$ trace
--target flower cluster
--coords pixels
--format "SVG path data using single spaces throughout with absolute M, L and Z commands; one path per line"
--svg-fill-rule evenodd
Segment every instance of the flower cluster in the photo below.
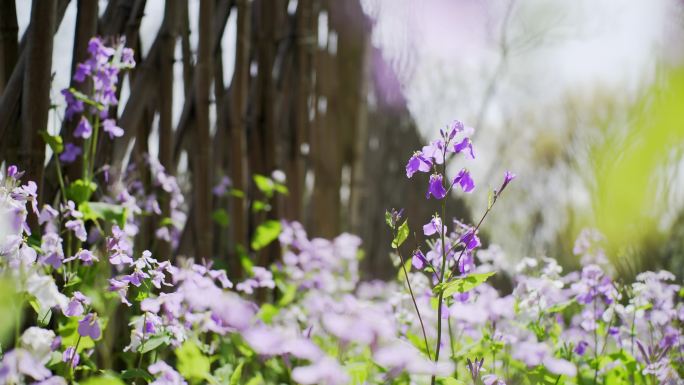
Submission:
M 155 241 L 167 240 L 175 247 L 188 209 L 178 182 L 153 158 L 146 158 L 147 170 L 128 169 L 119 184 L 103 187 L 99 201 L 92 201 L 89 180 L 76 180 L 58 202 L 39 206 L 36 183 L 22 181 L 23 173 L 13 165 L 0 174 L 0 308 L 15 335 L 0 357 L 0 384 L 117 383 L 137 381 L 157 385 L 173 385 L 206 383 L 323 384 L 378 383 L 413 384 L 469 382 L 490 385 L 551 383 L 578 384 L 682 384 L 684 301 L 678 278 L 666 271 L 639 273 L 634 283 L 625 283 L 611 270 L 597 230 L 582 231 L 573 252 L 585 262 L 580 270 L 567 273 L 553 258 L 525 258 L 514 267 L 498 246 L 483 247 L 479 226 L 515 176 L 507 172 L 475 226 L 449 217 L 445 197 L 454 185 L 471 192 L 474 183 L 465 169 L 445 185 L 447 155 L 461 153 L 472 158 L 474 154 L 464 126 L 456 122 L 436 140 L 411 157 L 406 173 L 433 172 L 427 195 L 440 199 L 442 212 L 422 221 L 425 244 L 403 254 L 410 231 L 402 210 L 390 210 L 385 218 L 393 233 L 393 256 L 400 274 L 390 281 L 362 281 L 360 277 L 361 239 L 346 232 L 332 239 L 310 238 L 300 222 L 276 221 L 281 257 L 272 265 L 254 266 L 250 253 L 242 257 L 245 275 L 234 275 L 220 267 L 224 261 L 197 261 L 179 256 L 173 261 L 156 251 Z M 119 65 L 116 53 L 94 42 L 91 63 L 79 68 L 79 79 L 92 78 L 100 91 L 116 82 L 99 78 L 108 65 Z M 141 235 L 148 218 L 162 219 L 150 227 L 158 238 L 142 246 Z M 274 174 L 272 180 L 260 179 L 263 194 L 280 187 L 285 178 Z M 156 195 L 163 192 L 170 210 L 167 223 Z M 229 180 L 222 180 L 215 192 L 220 197 L 230 189 Z M 138 174 L 150 171 L 147 187 L 139 182 Z M 80 136 L 88 135 L 88 126 L 77 127 Z M 103 93 L 97 103 L 113 100 Z
M 115 118 L 109 116 L 110 108 L 118 105 L 117 88 L 121 72 L 136 66 L 132 49 L 124 47 L 124 39 L 117 42 L 114 47 L 107 46 L 99 37 L 93 37 L 88 44 L 89 58 L 85 61 L 77 64 L 73 78 L 74 82 L 83 84 L 87 83 L 92 84 L 93 92 L 90 96 L 82 93 L 73 88 L 68 88 L 61 91 L 66 103 L 66 108 L 64 116 L 66 120 L 79 119 L 73 132 L 73 137 L 87 140 L 93 138 L 97 139 L 97 132 L 101 124 L 103 130 L 111 139 L 123 136 L 124 132 L 122 128 L 117 126 Z M 70 163 L 75 161 L 77 157 L 90 150 L 68 141 L 59 157 L 63 163 Z

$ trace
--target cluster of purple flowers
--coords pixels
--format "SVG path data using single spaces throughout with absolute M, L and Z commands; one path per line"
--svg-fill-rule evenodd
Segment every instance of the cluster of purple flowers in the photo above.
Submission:
M 120 74 L 124 70 L 134 68 L 135 62 L 132 49 L 124 47 L 125 40 L 120 40 L 112 47 L 105 45 L 101 38 L 93 37 L 88 44 L 89 59 L 82 63 L 78 63 L 73 79 L 77 83 L 87 83 L 92 84 L 92 95 L 86 95 L 72 88 L 68 88 L 61 91 L 67 105 L 64 116 L 67 121 L 80 117 L 73 133 L 73 138 L 90 139 L 96 129 L 92 125 L 101 125 L 103 130 L 111 139 L 122 136 L 124 132 L 122 128 L 117 126 L 115 119 L 109 116 L 110 108 L 118 104 L 117 89 Z M 64 163 L 70 163 L 75 161 L 77 157 L 83 154 L 84 149 L 74 143 L 67 142 L 59 158 Z
M 424 146 L 422 150 L 414 153 L 409 160 L 406 166 L 406 174 L 409 179 L 417 172 L 433 172 L 430 176 L 428 190 L 426 194 L 427 198 L 443 199 L 454 185 L 459 185 L 464 192 L 471 192 L 475 187 L 474 182 L 467 169 L 460 170 L 457 175 L 450 184 L 445 184 L 445 165 L 449 155 L 463 153 L 471 159 L 475 159 L 472 143 L 469 137 L 464 135 L 470 135 L 474 129 L 467 128 L 459 121 L 453 121 L 446 131 L 441 130 L 441 139 L 434 140 L 428 145 Z M 444 165 L 443 170 L 438 170 L 437 165 Z
M 477 384 L 503 385 L 541 376 L 557 383 L 586 383 L 589 377 L 609 382 L 631 378 L 636 383 L 682 384 L 684 306 L 677 278 L 667 271 L 640 273 L 633 284 L 620 283 L 609 268 L 598 231 L 582 231 L 573 252 L 586 263 L 580 271 L 566 274 L 556 260 L 524 258 L 514 269 L 498 246 L 482 249 L 477 226 L 435 215 L 421 227 L 428 247 L 416 248 L 398 280 L 362 282 L 359 271 L 361 239 L 346 232 L 333 239 L 310 238 L 300 223 L 282 221 L 279 238 L 283 258 L 270 266 L 248 266 L 247 276 L 232 282 L 224 269 L 180 257 L 172 263 L 141 248 L 135 242 L 143 216 L 162 214 L 156 195 L 162 190 L 171 200 L 171 226 L 157 229 L 157 238 L 174 241 L 187 211 L 178 181 L 153 159 L 148 158 L 153 191 L 147 191 L 130 168 L 119 185 L 107 186 L 111 197 L 99 203 L 123 209 L 128 215 L 117 220 L 94 219 L 89 203 L 65 199 L 58 204 L 39 207 L 36 184 L 21 181 L 22 173 L 13 165 L 0 177 L 0 285 L 9 280 L 21 298 L 29 298 L 35 324 L 18 333 L 13 348 L 4 351 L 0 359 L 0 383 L 58 385 L 97 374 L 98 342 L 111 338 L 114 312 L 124 313 L 131 334 L 118 353 L 138 363 L 135 371 L 153 385 L 233 382 L 248 367 L 254 383 L 343 384 L 354 383 L 428 383 L 433 376 L 448 384 L 456 374 Z M 462 124 L 456 122 L 438 139 L 411 158 L 406 173 L 438 171 L 431 177 L 428 195 L 442 200 L 456 184 L 468 193 L 473 188 L 472 178 L 463 169 L 449 186 L 444 184 L 446 155 L 463 153 L 473 158 L 472 145 Z M 512 294 L 503 293 L 485 280 L 494 273 L 512 284 Z M 390 211 L 386 219 L 394 231 L 405 225 L 401 211 Z M 93 62 L 91 67 L 79 67 L 83 79 L 96 73 L 104 62 Z M 515 176 L 506 172 L 502 185 L 492 194 L 494 202 Z M 110 55 L 106 47 L 94 45 L 94 55 Z M 224 195 L 230 182 L 223 180 L 216 190 Z M 113 313 L 111 299 L 118 297 L 121 303 Z M 82 125 L 78 135 L 88 135 L 88 127 Z M 194 365 L 180 362 L 190 354 Z M 444 354 L 438 356 L 432 346 L 438 346 Z

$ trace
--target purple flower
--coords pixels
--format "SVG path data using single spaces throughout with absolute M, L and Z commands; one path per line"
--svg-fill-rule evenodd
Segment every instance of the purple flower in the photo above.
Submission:
M 466 169 L 462 169 L 454 179 L 453 184 L 459 184 L 464 192 L 469 193 L 474 189 L 474 182 L 469 173 Z
M 86 336 L 90 337 L 94 340 L 97 340 L 101 335 L 101 330 L 96 317 L 95 313 L 88 313 L 78 324 L 78 331 L 79 335 L 86 337 Z
M 50 349 L 52 351 L 56 351 L 60 347 L 62 342 L 62 338 L 61 336 L 57 336 L 53 341 L 51 344 Z
M 119 137 L 123 136 L 124 132 L 122 128 L 117 126 L 115 121 L 113 120 L 115 119 L 107 119 L 103 121 L 103 130 L 109 134 L 110 139 L 114 139 L 114 137 Z
M 130 48 L 125 47 L 122 51 L 121 62 L 121 64 L 127 67 L 131 68 L 135 67 L 134 51 Z
M 77 66 L 76 71 L 73 77 L 74 81 L 81 83 L 84 82 L 87 76 L 90 75 L 91 70 L 91 66 L 86 62 L 87 63 L 78 63 Z
M 441 140 L 433 140 L 430 144 L 423 147 L 421 152 L 423 157 L 428 161 L 432 160 L 437 164 L 442 164 L 444 160 L 445 154 L 444 142 Z
M 93 263 L 93 261 L 99 261 L 99 260 L 90 250 L 86 249 L 80 249 L 75 255 L 64 260 L 65 263 L 68 262 L 78 259 L 82 261 L 84 266 L 91 266 Z
M 475 233 L 473 229 L 471 229 L 461 236 L 460 240 L 465 246 L 467 251 L 468 250 L 469 251 L 477 247 L 481 244 L 479 239 Z
M 331 358 L 326 357 L 308 366 L 295 367 L 292 372 L 292 378 L 298 383 L 305 385 L 321 384 L 334 385 L 341 385 L 349 383 L 349 378 L 338 362 Z
M 498 191 L 498 194 L 500 194 L 512 180 L 516 178 L 516 174 L 512 173 L 508 171 L 505 171 L 504 178 L 504 180 Z
M 170 366 L 163 361 L 158 361 L 148 367 L 148 371 L 152 374 L 156 376 L 156 380 L 149 384 L 151 385 L 186 385 L 187 383 L 181 375 Z
M 109 60 L 116 52 L 113 48 L 105 46 L 102 41 L 99 37 L 94 37 L 89 40 L 88 46 L 88 51 L 93 59 L 94 59 L 100 64 Z
M 478 382 L 480 379 L 481 374 L 480 374 L 484 362 L 484 358 L 482 358 L 478 361 L 476 358 L 474 362 L 467 358 L 467 367 L 470 374 L 474 382 Z
M 90 299 L 78 291 L 74 292 L 74 293 L 72 298 L 64 311 L 64 314 L 69 317 L 82 315 L 84 311 L 83 305 L 90 305 Z
M 73 163 L 79 155 L 81 155 L 82 151 L 80 147 L 73 144 L 69 142 L 65 144 L 63 152 L 59 156 L 60 161 L 66 164 Z
M 465 150 L 468 150 L 467 154 L 469 155 L 471 159 L 475 159 L 472 143 L 470 139 L 466 137 L 461 142 L 455 143 L 454 142 L 453 150 L 455 153 L 459 153 Z
M 432 162 L 428 159 L 423 156 L 422 152 L 418 151 L 413 154 L 413 156 L 409 160 L 406 166 L 406 174 L 409 179 L 414 175 L 414 173 L 418 171 L 423 172 L 429 172 L 432 166 Z
M 228 188 L 232 186 L 232 182 L 230 178 L 226 176 L 223 176 L 219 184 L 215 186 L 212 190 L 213 194 L 220 197 L 225 195 L 227 193 L 228 189 Z M 169 192 L 172 190 L 170 189 L 164 189 L 165 191 Z
M 449 135 L 448 139 L 451 140 L 455 137 L 457 133 L 462 132 L 463 132 L 465 128 L 463 123 L 462 122 L 458 120 L 454 120 L 449 127 Z
M 71 346 L 70 346 L 63 352 L 62 361 L 62 362 L 69 363 L 72 367 L 76 367 L 80 361 L 80 356 L 76 351 L 75 347 Z
M 87 238 L 87 234 L 83 220 L 77 219 L 73 219 L 75 220 L 70 220 L 65 223 L 65 227 L 70 230 L 73 231 L 76 236 L 80 241 L 85 242 Z
M 65 113 L 65 120 L 71 120 L 73 116 L 84 111 L 84 101 L 77 99 L 69 89 L 63 89 L 61 92 L 65 99 L 67 106 Z
M 118 294 L 122 302 L 128 306 L 132 305 L 127 299 L 126 295 L 128 290 L 128 282 L 126 282 L 113 278 L 109 280 L 109 291 L 116 291 Z
M 423 226 L 424 235 L 429 236 L 436 234 L 441 234 L 443 230 L 446 231 L 446 226 L 442 224 L 441 218 L 436 215 L 432 217 L 431 221 Z
M 112 237 L 107 237 L 106 244 L 107 249 L 110 253 L 109 260 L 112 265 L 118 265 L 125 264 L 129 265 L 134 263 L 133 259 L 129 255 L 131 247 L 130 243 L 125 239 L 126 235 L 116 224 L 112 228 Z
M 427 264 L 427 260 L 423 254 L 421 250 L 416 250 L 413 255 L 412 258 L 412 263 L 413 267 L 419 270 L 422 270 Z
M 447 192 L 444 187 L 443 183 L 442 174 L 433 174 L 430 176 L 428 192 L 426 194 L 426 198 L 429 199 L 431 195 L 437 199 L 443 199 L 446 195 Z
M 584 355 L 588 346 L 588 344 L 587 342 L 582 340 L 575 346 L 574 351 L 577 354 L 581 356 Z
M 127 282 L 134 285 L 134 286 L 139 287 L 142 283 L 144 279 L 149 278 L 148 274 L 138 269 L 137 268 L 134 272 L 129 275 L 125 275 L 120 279 L 124 282 Z
M 91 137 L 93 129 L 88 119 L 83 116 L 81 118 L 73 133 L 74 137 L 86 139 Z
M 23 171 L 19 171 L 18 167 L 15 165 L 10 165 L 7 169 L 7 176 L 16 180 L 20 179 L 23 175 L 24 173 Z
M 52 373 L 28 351 L 24 349 L 18 348 L 4 354 L 0 367 L 0 383 L 20 383 L 21 376 L 25 375 L 39 381 L 48 378 Z
M 577 373 L 577 369 L 575 365 L 567 360 L 551 357 L 546 357 L 543 362 L 544 366 L 550 372 L 559 375 L 565 375 L 570 377 L 574 377 Z
M 55 219 L 59 214 L 52 206 L 45 204 L 44 203 L 43 208 L 40 212 L 39 217 L 39 224 L 42 225 Z

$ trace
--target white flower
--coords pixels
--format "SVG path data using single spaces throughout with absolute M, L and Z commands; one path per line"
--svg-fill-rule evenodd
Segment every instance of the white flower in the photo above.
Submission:
M 40 306 L 40 313 L 44 313 L 51 308 L 55 307 L 66 308 L 69 299 L 59 291 L 52 277 L 48 276 L 42 276 L 37 273 L 33 273 L 28 278 L 26 282 L 26 291 L 37 299 Z
M 0 188 L 0 255 L 7 255 L 13 253 L 21 243 L 23 227 L 22 226 L 26 218 L 27 212 L 24 204 L 13 199 L 8 195 L 4 189 Z
M 51 350 L 51 346 L 55 338 L 55 334 L 52 330 L 48 330 L 37 327 L 30 327 L 24 331 L 20 341 L 23 348 L 30 352 L 34 358 L 43 364 L 47 363 L 50 357 Z

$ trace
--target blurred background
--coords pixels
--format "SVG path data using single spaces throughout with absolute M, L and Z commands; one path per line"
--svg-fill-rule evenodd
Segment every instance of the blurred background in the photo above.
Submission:
M 142 223 L 140 234 L 158 254 L 208 256 L 240 276 L 240 260 L 260 223 L 270 219 L 300 220 L 311 235 L 329 237 L 345 231 L 359 234 L 364 240 L 366 278 L 388 278 L 395 274 L 388 255 L 391 235 L 384 222 L 385 209 L 404 208 L 419 243 L 421 227 L 438 208 L 433 201 L 426 201 L 427 177 L 406 179 L 404 167 L 408 158 L 455 118 L 474 128 L 475 161 L 457 161 L 450 165 L 452 174 L 463 166 L 471 169 L 477 186 L 474 194 L 450 196 L 449 215 L 471 222 L 480 218 L 487 204 L 487 189 L 500 185 L 505 169 L 518 175 L 481 230 L 485 244 L 498 244 L 511 265 L 524 256 L 557 258 L 568 268 L 579 264 L 571 249 L 582 228 L 595 228 L 603 234 L 602 247 L 620 275 L 629 277 L 644 269 L 667 268 L 684 276 L 684 5 L 674 0 L 579 0 L 568 2 L 545 0 L 182 0 L 40 1 L 0 1 L 0 159 L 21 165 L 40 186 L 45 202 L 55 196 L 57 182 L 50 169 L 52 155 L 39 133 L 45 130 L 69 140 L 73 125 L 63 122 L 65 103 L 59 91 L 70 86 L 75 64 L 86 59 L 88 39 L 96 35 L 112 39 L 123 37 L 136 53 L 137 67 L 121 80 L 117 115 L 126 135 L 112 142 L 103 137 L 97 161 L 116 181 L 127 170 L 148 168 L 147 152 L 178 178 L 185 200 L 179 209 L 185 214 L 173 222 L 179 232 L 177 243 L 153 242 L 158 223 Z M 276 194 L 265 207 L 263 192 L 253 181 L 255 173 L 283 181 L 289 194 Z M 278 248 L 271 247 L 251 253 L 259 265 L 278 260 Z M 158 190 L 163 212 L 168 212 L 164 191 Z M 231 194 L 214 193 L 215 186 L 226 186 Z M 149 177 L 140 172 L 141 183 L 149 185 Z M 98 194 L 116 193 L 115 187 Z

